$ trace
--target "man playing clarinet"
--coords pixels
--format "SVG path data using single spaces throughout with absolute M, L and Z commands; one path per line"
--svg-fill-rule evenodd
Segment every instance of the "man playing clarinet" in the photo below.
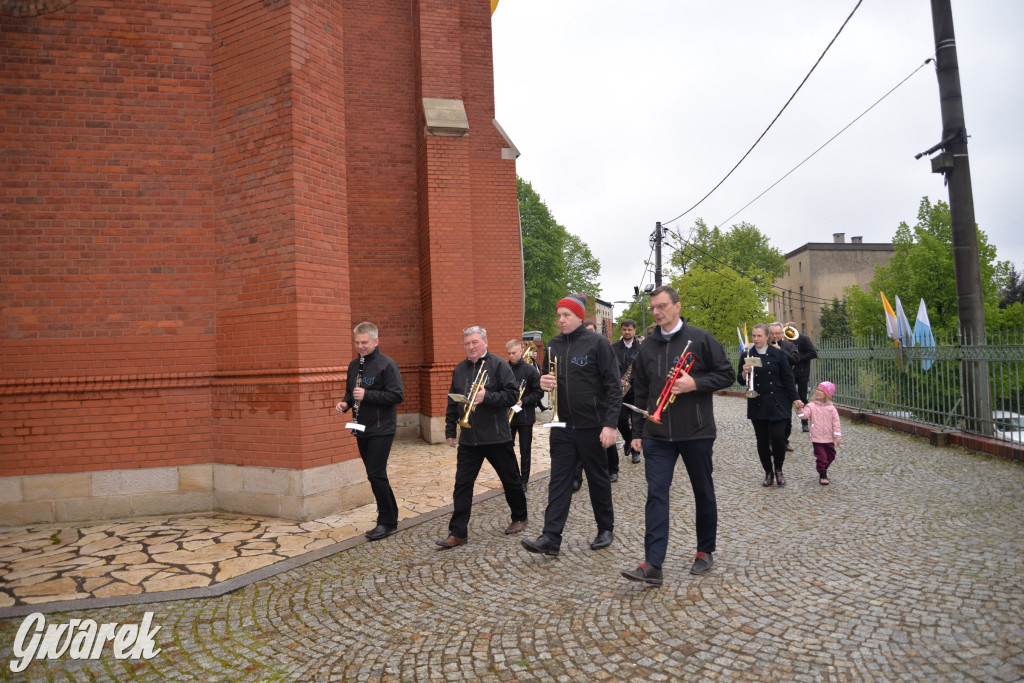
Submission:
M 659 424 L 648 418 L 635 430 L 632 448 L 643 452 L 648 490 L 645 509 L 645 561 L 635 569 L 621 572 L 625 578 L 659 586 L 663 580 L 662 565 L 666 555 L 669 532 L 669 494 L 677 459 L 681 457 L 688 474 L 695 499 L 697 550 L 690 574 L 702 574 L 711 569 L 717 534 L 717 506 L 712 475 L 712 449 L 716 435 L 713 407 L 713 392 L 731 386 L 735 379 L 730 362 L 722 345 L 707 331 L 686 324 L 680 317 L 680 298 L 672 287 L 662 286 L 653 290 L 650 301 L 651 310 L 657 326 L 645 340 L 634 363 L 632 376 L 636 405 L 653 416 L 663 401 Z M 687 351 L 693 354 L 693 365 L 669 385 L 670 375 Z
M 345 413 L 351 408 L 353 412 L 353 432 L 356 437 L 357 445 L 377 506 L 378 514 L 376 527 L 364 535 L 372 541 L 382 539 L 398 530 L 398 506 L 387 475 L 387 463 L 397 428 L 397 405 L 404 400 L 403 384 L 397 364 L 378 350 L 378 328 L 371 322 L 361 322 L 353 329 L 353 338 L 358 357 L 349 364 L 345 397 L 336 406 L 338 413 Z

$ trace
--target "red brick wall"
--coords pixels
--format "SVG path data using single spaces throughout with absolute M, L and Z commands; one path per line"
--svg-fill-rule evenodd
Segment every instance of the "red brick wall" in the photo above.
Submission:
M 514 162 L 500 159 L 504 143 L 494 126 L 489 5 L 478 0 L 318 0 L 173 0 L 162 2 L 80 0 L 41 17 L 4 18 L 0 27 L 0 179 L 5 189 L 0 199 L 0 475 L 216 462 L 306 468 L 356 457 L 354 442 L 333 412 L 350 358 L 352 324 L 368 318 L 381 328 L 381 349 L 401 364 L 407 396 L 400 412 L 441 415 L 451 367 L 463 357 L 460 330 L 475 323 L 488 328 L 495 353 L 521 330 L 521 286 Z M 422 97 L 463 99 L 472 129 L 466 138 L 425 137 Z

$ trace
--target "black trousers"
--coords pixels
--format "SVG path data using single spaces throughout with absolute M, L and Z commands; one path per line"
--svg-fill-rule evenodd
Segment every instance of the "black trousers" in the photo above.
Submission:
M 459 445 L 457 451 L 457 465 L 454 490 L 454 511 L 449 524 L 450 535 L 467 538 L 475 482 L 484 460 L 491 464 L 503 485 L 505 496 L 511 512 L 511 522 L 527 520 L 527 504 L 512 443 L 512 441 L 502 444 L 475 446 Z
M 378 436 L 357 437 L 357 445 L 378 510 L 377 524 L 395 527 L 398 523 L 398 509 L 397 502 L 390 485 L 386 470 L 391 448 L 395 434 Z
M 791 425 L 791 417 L 784 420 L 751 420 L 756 438 L 758 455 L 765 473 L 770 473 L 774 470 L 781 471 L 785 460 L 786 430 L 787 425 Z
M 632 430 L 632 411 L 624 406 L 620 411 L 617 428 L 623 437 L 624 441 L 623 451 L 626 456 L 631 452 Z
M 608 470 L 606 449 L 600 445 L 600 427 L 589 429 L 551 428 L 550 440 L 551 469 L 543 534 L 556 543 L 561 544 L 564 526 L 568 516 L 572 498 L 572 485 L 577 465 L 581 464 L 587 475 L 589 493 L 595 520 L 599 531 L 614 529 L 614 516 L 611 489 Z
M 523 484 L 528 483 L 531 471 L 532 440 L 534 424 L 526 424 L 524 425 L 511 425 L 513 447 L 515 443 L 517 435 L 519 436 L 520 470 L 520 474 Z
M 797 391 L 801 401 L 807 404 L 808 398 L 809 369 L 805 372 L 795 372 L 795 378 L 797 387 Z

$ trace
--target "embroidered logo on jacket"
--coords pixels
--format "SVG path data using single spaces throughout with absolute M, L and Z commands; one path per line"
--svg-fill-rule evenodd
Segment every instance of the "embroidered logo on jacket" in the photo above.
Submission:
M 375 381 L 375 377 L 363 377 L 362 380 L 362 385 L 365 386 L 373 386 Z
M 570 362 L 575 365 L 582 367 L 588 365 L 588 356 L 579 356 L 577 357 L 573 357 Z

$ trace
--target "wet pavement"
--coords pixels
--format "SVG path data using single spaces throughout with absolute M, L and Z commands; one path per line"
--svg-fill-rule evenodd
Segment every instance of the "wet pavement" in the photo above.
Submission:
M 118 531 L 165 574 L 190 565 L 159 556 L 233 543 L 233 557 L 192 562 L 211 583 L 175 594 L 188 599 L 55 612 L 46 617 L 52 625 L 75 619 L 138 624 L 151 611 L 159 654 L 148 660 L 117 660 L 108 649 L 96 660 L 35 661 L 20 675 L 3 666 L 4 676 L 34 680 L 587 680 L 960 680 L 1017 681 L 1024 678 L 1024 526 L 1024 468 L 1018 463 L 946 447 L 865 424 L 844 424 L 844 441 L 827 486 L 819 486 L 806 436 L 796 432 L 785 469 L 789 485 L 765 490 L 742 398 L 715 397 L 719 434 L 715 457 L 720 529 L 713 570 L 700 578 L 688 574 L 694 548 L 692 494 L 681 466 L 672 492 L 673 518 L 664 586 L 647 589 L 618 576 L 643 560 L 644 466 L 622 462 L 620 480 L 613 487 L 616 510 L 615 543 L 604 551 L 589 550 L 596 531 L 585 487 L 574 499 L 559 558 L 527 554 L 518 540 L 540 534 L 547 480 L 535 475 L 528 493 L 531 522 L 522 536 L 503 535 L 510 517 L 501 493 L 475 503 L 468 545 L 439 551 L 432 541 L 446 535 L 447 517 L 442 507 L 403 516 L 402 531 L 378 543 L 363 542 L 358 534 L 373 525 L 373 511 L 361 519 L 293 525 L 282 535 L 279 520 L 224 519 L 236 528 L 199 547 L 209 523 L 160 544 L 151 541 L 180 530 L 149 528 L 140 540 Z M 241 551 L 285 536 L 307 539 L 273 551 L 285 559 L 217 582 L 224 563 L 246 557 Z M 67 554 L 59 548 L 87 539 L 55 527 L 35 530 L 38 551 Z M 8 663 L 22 616 L 0 621 L 0 666 Z M 136 582 L 142 591 L 120 599 L 158 597 L 156 572 Z M 128 553 L 92 553 L 80 557 L 102 557 L 130 572 Z M 239 578 L 248 583 L 223 596 L 195 597 Z M 33 609 L 24 590 L 5 611 Z M 451 478 L 438 477 L 434 493 L 450 496 Z M 8 595 L 14 590 L 9 571 L 1 580 Z M 85 577 L 75 577 L 74 590 L 85 592 Z M 37 554 L 37 570 L 54 563 Z M 98 586 L 77 603 L 97 599 Z

